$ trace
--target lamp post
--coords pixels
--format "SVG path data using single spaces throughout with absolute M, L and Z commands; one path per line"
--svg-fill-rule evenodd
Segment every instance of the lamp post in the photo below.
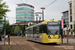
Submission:
M 35 13 L 36 17 L 36 24 L 38 20 L 38 16 L 40 21 L 40 19 L 39 14 L 43 14 L 41 12 L 37 12 Z
M 6 29 L 6 17 L 4 17 L 4 22 L 5 20 L 4 25 L 4 44 L 5 46 L 5 41 Z
M 37 25 L 38 18 L 37 16 L 36 19 L 36 23 Z
M 42 21 L 44 21 L 44 9 L 46 8 L 42 7 L 41 6 L 42 12 Z
M 39 22 L 40 24 L 41 17 L 40 15 L 39 18 Z
M 61 21 L 61 25 L 62 31 L 62 45 L 63 43 L 63 33 L 64 23 L 64 19 L 62 17 Z
M 67 44 L 68 42 L 68 15 L 67 18 L 67 22 L 66 20 L 67 30 Z

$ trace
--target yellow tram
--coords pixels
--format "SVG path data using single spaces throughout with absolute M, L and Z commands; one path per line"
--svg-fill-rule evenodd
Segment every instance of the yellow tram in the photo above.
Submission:
M 61 39 L 60 30 L 60 22 L 57 20 L 48 20 L 44 21 L 38 24 L 28 27 L 27 26 L 26 33 L 27 40 L 38 41 L 36 42 L 47 43 L 61 43 Z

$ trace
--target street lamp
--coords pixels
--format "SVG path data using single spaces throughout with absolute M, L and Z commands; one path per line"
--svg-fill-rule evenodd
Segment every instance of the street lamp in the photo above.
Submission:
M 36 24 L 38 20 L 38 16 L 40 21 L 41 16 L 40 18 L 39 15 L 39 14 L 43 14 L 41 12 L 37 12 L 35 13 L 36 19 Z
M 62 34 L 61 33 L 62 37 L 62 45 L 63 43 L 63 33 L 64 23 L 64 19 L 62 17 L 61 22 Z
M 42 7 L 41 6 L 42 12 L 42 21 L 44 21 L 44 9 L 46 8 Z
M 39 14 L 39 24 L 41 20 L 41 16 Z
M 6 17 L 4 15 L 4 22 L 5 20 L 4 27 L 4 44 L 5 46 L 5 41 L 6 29 Z
M 69 36 L 68 31 L 68 15 L 67 18 L 66 22 L 67 28 L 67 44 L 68 42 L 68 34 Z

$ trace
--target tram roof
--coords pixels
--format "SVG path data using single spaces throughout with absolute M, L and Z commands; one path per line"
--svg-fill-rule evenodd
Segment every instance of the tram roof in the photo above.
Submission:
M 35 27 L 41 25 L 47 24 L 47 22 L 59 22 L 59 20 L 46 20 L 42 22 L 29 27 L 27 27 L 27 29 L 30 28 Z
M 41 23 L 44 23 L 42 22 L 40 23 L 39 23 L 29 27 L 27 27 L 27 29 L 30 28 L 35 27 L 41 25 Z
M 40 24 L 43 25 L 48 23 L 46 22 L 59 22 L 60 24 L 59 20 L 46 20 L 42 23 Z

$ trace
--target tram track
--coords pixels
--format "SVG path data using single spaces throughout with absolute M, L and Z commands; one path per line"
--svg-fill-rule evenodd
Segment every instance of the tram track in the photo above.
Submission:
M 40 49 L 34 46 L 35 43 L 36 45 L 36 43 L 24 40 L 17 40 L 13 39 L 11 40 L 12 50 L 40 50 Z M 13 48 L 14 48 L 15 49 L 13 49 Z
M 56 50 L 54 49 L 59 50 L 65 50 L 67 49 L 63 48 L 62 47 L 65 46 L 67 47 L 69 46 L 74 49 L 71 50 L 75 50 L 74 46 L 75 47 L 74 45 L 64 45 L 66 44 L 61 45 L 49 44 L 40 44 L 33 41 L 28 41 L 24 38 L 19 37 L 17 38 L 13 37 L 10 42 L 11 42 L 12 48 L 12 50 Z M 61 48 L 58 48 L 60 45 Z M 74 47 L 71 47 L 72 46 Z M 68 50 L 69 50 L 69 49 L 68 48 Z
M 26 43 L 24 42 L 21 43 L 27 44 L 27 43 L 32 47 L 30 48 L 33 48 L 33 50 L 41 50 L 37 48 L 32 44 L 29 44 L 28 42 Z M 23 45 L 23 47 L 24 47 L 24 46 Z
M 28 43 L 18 41 L 20 42 L 18 43 L 28 44 L 30 45 L 25 45 L 21 45 L 14 41 L 14 42 L 17 46 L 17 47 L 21 49 L 19 50 L 30 50 L 26 47 L 28 46 L 30 48 L 31 46 L 31 50 L 40 50 L 40 49 L 35 47 L 34 45 L 30 43 L 30 44 L 27 42 Z
M 20 50 L 26 50 L 22 47 L 24 46 L 19 45 L 18 43 L 14 41 L 15 44 L 20 48 L 22 49 Z

